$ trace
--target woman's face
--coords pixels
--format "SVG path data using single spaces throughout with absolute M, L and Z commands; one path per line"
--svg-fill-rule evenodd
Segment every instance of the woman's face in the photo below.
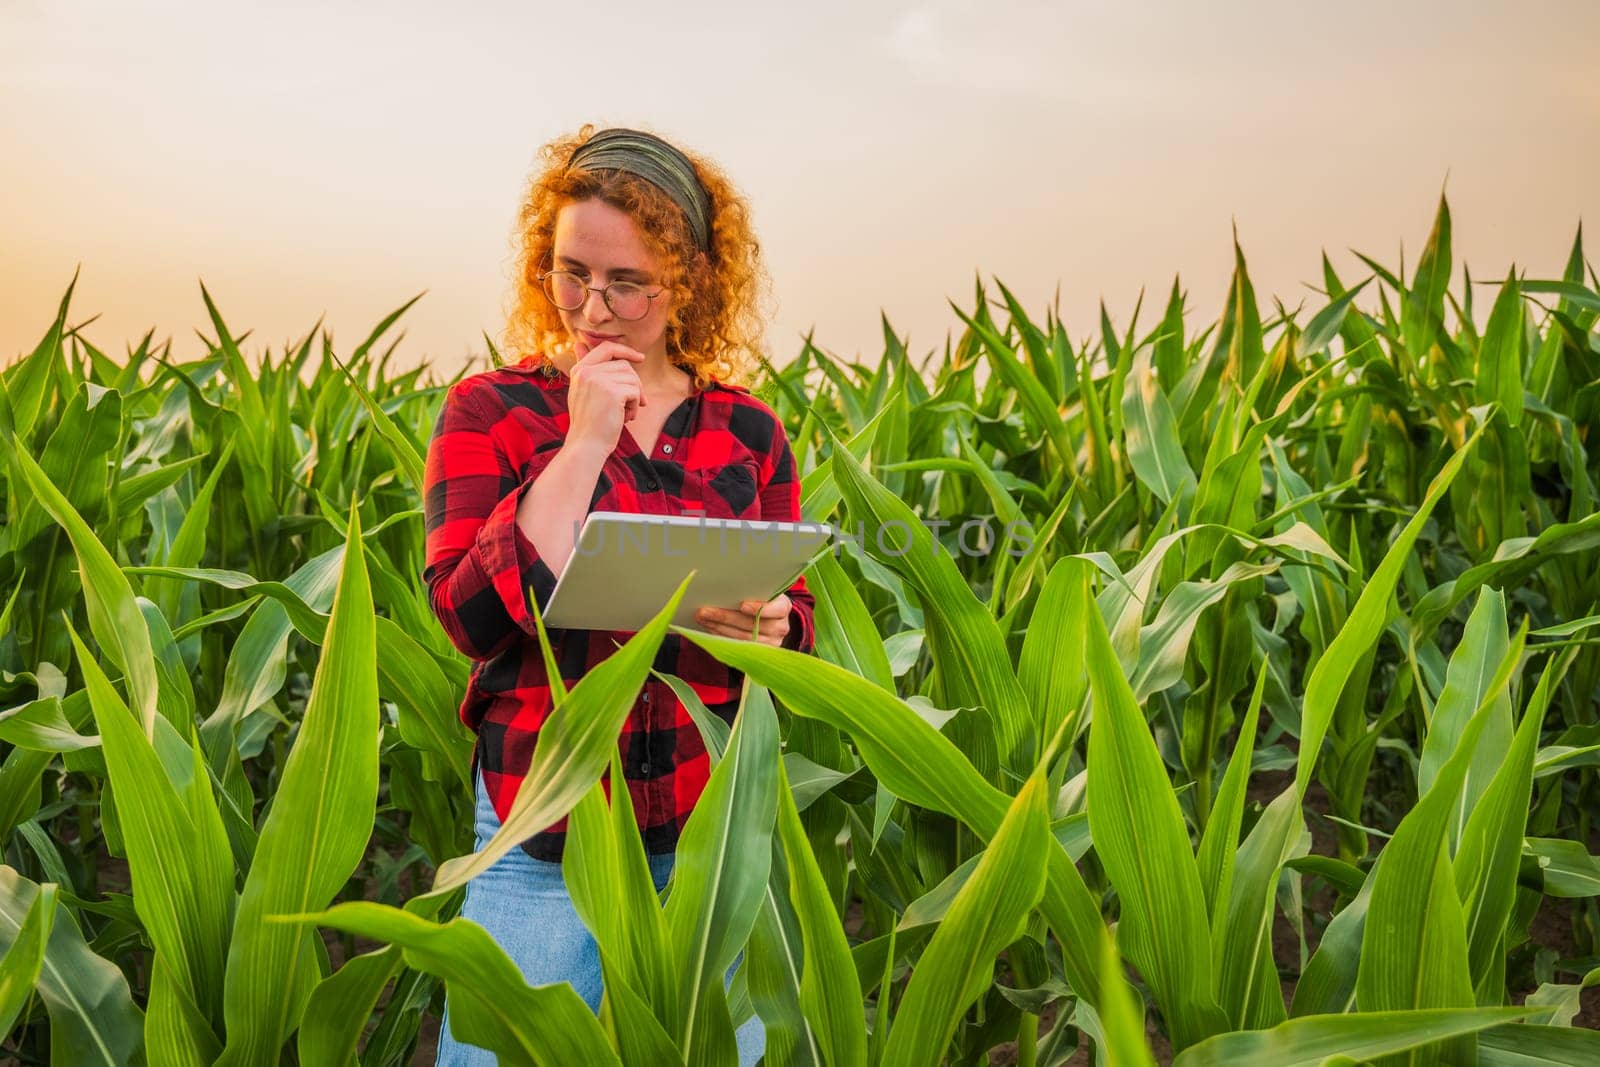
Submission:
M 659 292 L 642 319 L 624 320 L 612 313 L 599 290 L 588 293 L 585 303 L 575 310 L 558 312 L 571 340 L 585 342 L 592 347 L 604 340 L 615 340 L 665 364 L 667 360 L 665 336 L 673 293 L 661 287 L 658 261 L 647 248 L 632 217 L 602 200 L 592 199 L 564 205 L 557 214 L 553 246 L 554 268 L 576 271 L 595 291 L 622 279 L 644 285 L 647 292 Z

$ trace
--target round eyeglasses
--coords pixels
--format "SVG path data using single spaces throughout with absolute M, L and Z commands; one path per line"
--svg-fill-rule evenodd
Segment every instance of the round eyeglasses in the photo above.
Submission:
M 651 301 L 666 290 L 660 287 L 652 294 L 639 284 L 626 281 L 613 281 L 602 289 L 588 286 L 579 274 L 571 270 L 557 269 L 536 274 L 547 298 L 560 310 L 575 311 L 584 306 L 590 292 L 601 292 L 606 305 L 619 319 L 636 321 L 650 313 Z

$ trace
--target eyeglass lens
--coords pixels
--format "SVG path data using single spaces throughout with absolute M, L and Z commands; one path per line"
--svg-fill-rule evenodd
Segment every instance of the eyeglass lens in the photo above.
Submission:
M 622 319 L 635 319 L 643 317 L 649 310 L 650 297 L 643 287 L 631 282 L 617 281 L 605 287 L 604 299 L 612 312 Z M 583 306 L 591 290 L 576 273 L 558 270 L 546 274 L 545 285 L 547 294 L 555 305 L 564 310 L 575 310 Z

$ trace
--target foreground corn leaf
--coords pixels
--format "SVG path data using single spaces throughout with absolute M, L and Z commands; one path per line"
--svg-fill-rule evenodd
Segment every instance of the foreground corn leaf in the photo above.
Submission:
M 1305 690 L 1296 783 L 1296 790 L 1303 798 L 1341 693 L 1359 661 L 1375 643 L 1386 622 L 1392 598 L 1407 560 L 1431 513 L 1451 485 L 1485 426 L 1481 422 L 1461 447 L 1448 459 L 1429 487 L 1426 496 L 1401 531 L 1362 590 L 1346 622 L 1313 669 Z
M 1183 451 L 1171 405 L 1151 367 L 1152 348 L 1145 346 L 1135 353 L 1122 399 L 1122 414 L 1129 461 L 1140 482 L 1164 504 L 1191 496 L 1195 489 L 1196 478 Z
M 1315 1015 L 1289 1020 L 1269 1030 L 1242 1031 L 1218 1035 L 1177 1055 L 1173 1067 L 1315 1067 L 1329 1061 L 1357 1062 L 1414 1049 L 1500 1025 L 1528 1015 L 1527 1009 L 1507 1007 L 1499 1008 L 1437 1009 L 1363 1012 L 1355 1014 Z
M 1482 732 L 1493 714 L 1494 698 L 1520 657 L 1523 634 L 1519 632 L 1484 691 L 1485 696 L 1429 790 L 1402 821 L 1384 851 L 1384 863 L 1371 874 L 1374 884 L 1365 925 L 1357 983 L 1357 1003 L 1362 1012 L 1467 1007 L 1475 1003 L 1470 975 L 1466 927 L 1448 851 L 1449 826 Z M 1470 1040 L 1408 1052 L 1403 1062 L 1410 1064 L 1454 1063 L 1471 1054 Z
M 1479 989 L 1479 1003 L 1498 1001 L 1501 990 L 1484 986 L 1499 959 L 1502 963 L 1501 947 L 1517 896 L 1517 879 L 1532 790 L 1535 749 L 1553 689 L 1570 655 L 1548 662 L 1503 761 L 1468 817 L 1454 861 L 1454 878 L 1462 903 L 1468 937 L 1470 976 L 1475 989 Z
M 503 1063 L 561 1067 L 577 1064 L 592 1067 L 621 1063 L 604 1036 L 599 1021 L 568 983 L 529 987 L 513 961 L 482 927 L 460 917 L 440 925 L 402 910 L 370 902 L 347 902 L 317 913 L 276 916 L 275 923 L 316 924 L 401 946 L 407 965 L 444 979 L 450 1002 L 452 1032 L 458 1039 L 496 1052 Z
M 769 874 L 773 825 L 776 812 L 779 770 L 777 722 L 769 691 L 746 680 L 744 695 L 725 755 L 717 764 L 680 837 L 665 915 L 681 995 L 677 1033 L 688 1064 L 714 1063 L 708 1043 L 721 1040 L 707 1030 L 726 1028 L 729 1042 L 733 1032 L 725 1012 L 719 1017 L 709 1006 L 708 993 L 721 993 L 724 975 L 747 939 L 759 909 Z
M 788 875 L 788 896 L 794 908 L 803 943 L 803 972 L 799 992 L 801 1009 L 828 1064 L 865 1063 L 867 1038 L 862 1007 L 862 992 L 845 934 L 797 810 L 788 780 L 780 764 L 777 824 Z
M 1451 754 L 1475 711 L 1489 695 L 1486 690 L 1509 644 L 1504 595 L 1488 588 L 1480 593 L 1459 643 L 1451 654 L 1445 685 L 1429 719 L 1418 768 L 1418 794 L 1425 794 Z M 1450 839 L 1453 845 L 1511 742 L 1513 729 L 1508 679 L 1507 686 L 1495 695 L 1490 715 L 1482 729 L 1477 754 L 1469 769 L 1450 827 Z
M 38 886 L 31 901 L 27 904 L 21 924 L 13 930 L 7 925 L 0 937 L 0 1005 L 0 1031 L 9 1032 L 37 983 L 50 936 L 57 914 L 58 886 L 51 882 Z
M 1122 902 L 1117 940 L 1149 985 L 1172 1033 L 1174 1046 L 1181 1049 L 1227 1028 L 1212 992 L 1212 955 L 1205 901 L 1184 821 L 1144 716 L 1135 701 L 1098 611 L 1088 611 L 1086 657 L 1094 703 L 1088 752 L 1088 811 L 1095 848 Z
M 891 693 L 895 691 L 894 678 L 884 644 L 862 599 L 833 553 L 829 551 L 818 556 L 807 572 L 808 584 L 815 596 L 816 646 L 818 655 L 875 682 Z
M 1240 725 L 1237 742 L 1231 755 L 1197 853 L 1197 864 L 1214 932 L 1221 929 L 1220 917 L 1226 910 L 1230 894 L 1234 869 L 1233 857 L 1237 849 L 1244 808 L 1246 787 L 1254 751 L 1259 715 L 1268 672 L 1263 666 L 1245 716 Z
M 352 509 L 344 560 L 321 659 L 303 719 L 260 836 L 239 903 L 227 965 L 227 1043 L 221 1064 L 247 1064 L 274 1061 L 286 1039 L 298 1025 L 311 989 L 321 980 L 314 930 L 262 921 L 267 915 L 305 912 L 325 907 L 351 876 L 371 835 L 377 797 L 379 721 L 375 618 L 357 511 Z
M 1600 1062 L 1600 1031 L 1560 1026 L 1536 1025 L 1517 1023 L 1484 1031 L 1478 1038 L 1478 1067 L 1563 1067 Z
M 187 1035 L 185 1043 L 195 1048 L 220 1047 L 223 1016 L 223 978 L 235 900 L 231 854 L 197 749 L 189 749 L 164 719 L 155 720 L 157 745 L 152 745 L 76 633 L 69 627 L 99 729 L 110 782 L 122 797 L 137 798 L 137 803 L 121 803 L 117 809 L 134 889 L 134 905 L 154 946 L 165 981 L 153 984 L 148 1010 L 158 1030 L 168 1026 Z
M 925 604 L 928 643 L 941 666 L 946 700 L 954 707 L 984 706 L 994 723 L 1005 764 L 1015 769 L 1027 764 L 1038 741 L 1033 720 L 997 623 L 961 576 L 948 552 L 934 545 L 931 533 L 906 504 L 877 481 L 844 449 L 836 449 L 831 460 L 837 482 L 852 516 L 866 523 L 868 546 L 885 557 L 881 561 L 916 586 Z M 890 552 L 882 552 L 876 538 L 888 532 Z
M 23 447 L 16 446 L 12 455 L 28 486 L 43 507 L 65 530 L 78 560 L 91 632 L 112 663 L 124 672 L 129 700 L 147 738 L 152 736 L 158 707 L 158 683 L 149 632 L 137 605 L 130 582 L 84 520 Z
M 52 1064 L 117 1065 L 132 1062 L 142 1050 L 144 1017 L 131 996 L 126 978 L 115 965 L 92 951 L 69 912 L 62 911 L 40 888 L 9 866 L 0 865 L 0 950 L 6 957 L 0 964 L 0 999 L 20 1007 L 30 992 L 36 992 L 44 1004 L 50 1021 L 50 1057 Z M 23 935 L 31 923 L 43 936 L 36 963 L 29 959 L 31 952 Z M 53 923 L 43 922 L 43 911 L 57 908 Z M 21 1000 L 11 1001 L 20 992 Z
M 617 790 L 606 804 L 604 783 L 599 781 L 569 814 L 569 830 L 562 863 L 563 874 L 577 912 L 597 941 L 604 973 L 604 990 L 624 1059 L 659 1060 L 660 1044 L 670 1051 L 669 1059 L 680 1059 L 665 1028 L 676 1024 L 678 993 L 664 919 L 633 812 L 629 790 Z M 619 752 L 612 753 L 610 782 L 624 781 Z
M 1277 967 L 1272 954 L 1271 937 L 1276 891 L 1283 866 L 1297 852 L 1305 851 L 1301 841 L 1306 835 L 1297 794 L 1290 786 L 1268 804 L 1235 856 L 1230 895 L 1221 912 L 1214 944 L 1217 969 L 1216 993 L 1231 1026 L 1244 1029 L 1259 1029 L 1277 1025 L 1287 1018 Z
M 775 841 L 768 884 L 746 950 L 744 969 L 752 1005 L 763 1024 L 765 1036 L 764 1061 L 774 1067 L 820 1067 L 825 1063 L 815 1030 L 805 1017 L 800 1001 L 805 951 L 799 921 L 789 897 L 790 877 L 782 846 Z M 847 950 L 846 957 L 854 972 L 853 961 Z
M 1092 569 L 1080 560 L 1062 559 L 1052 566 L 1035 607 L 1023 643 L 1018 666 L 1018 678 L 1037 717 L 1038 737 L 1047 745 L 1065 728 L 1064 742 L 1070 744 L 1079 731 L 1089 683 L 1079 654 L 1085 643 L 1086 614 L 1095 607 L 1087 585 L 1092 579 Z
M 1542 983 L 1538 989 L 1526 997 L 1525 1006 L 1543 1009 L 1540 1015 L 1533 1018 L 1530 1022 L 1556 1026 L 1570 1026 L 1581 1009 L 1581 997 L 1586 990 L 1600 984 L 1600 966 L 1590 970 L 1578 983 Z
M 897 796 L 911 803 L 955 816 L 986 841 L 994 836 L 1011 800 L 983 779 L 959 750 L 905 702 L 847 671 L 798 652 L 681 629 L 683 636 L 776 693 L 790 711 L 828 723 L 848 734 L 877 778 Z M 1074 990 L 1093 1004 L 1100 996 L 1098 946 L 1105 929 L 1097 903 L 1064 850 L 1052 841 L 1046 850 L 1047 880 L 1041 909 L 1061 941 L 1065 971 Z
M 1036 858 L 1049 847 L 1048 815 L 1045 801 L 1046 783 L 1042 772 L 1035 772 L 1011 805 L 973 873 L 956 898 L 915 967 L 908 987 L 898 1007 L 899 1024 L 892 1029 L 882 1062 L 893 1067 L 939 1063 L 967 1006 L 992 982 L 995 956 L 1019 935 L 1022 923 L 1042 898 L 1045 868 Z
M 1106 937 L 1102 949 L 1102 984 L 1105 991 L 1102 1008 L 1098 1014 L 1101 1031 L 1100 1061 L 1111 1067 L 1154 1067 L 1155 1062 L 1149 1051 L 1146 1039 L 1144 1006 L 1123 980 L 1122 961 L 1112 938 Z
M 352 1064 L 356 1062 L 357 1046 L 384 988 L 403 966 L 403 953 L 397 945 L 390 946 L 352 958 L 316 986 L 307 1004 L 296 1039 L 300 1062 L 307 1064 Z

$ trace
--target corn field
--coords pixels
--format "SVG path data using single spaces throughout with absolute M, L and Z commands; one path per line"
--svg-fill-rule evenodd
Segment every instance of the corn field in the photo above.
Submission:
M 1560 279 L 1458 277 L 1444 200 L 1412 268 L 1362 257 L 1362 276 L 1340 279 L 1325 258 L 1313 306 L 1261 308 L 1238 247 L 1226 307 L 1201 329 L 1177 282 L 1162 308 L 1080 333 L 980 281 L 949 343 L 917 364 L 885 318 L 882 359 L 848 362 L 810 343 L 757 389 L 785 422 L 803 478 L 803 512 L 842 533 L 805 573 L 817 596 L 817 655 L 680 631 L 747 678 L 733 727 L 688 699 L 716 764 L 664 895 L 656 894 L 625 790 L 609 803 L 600 783 L 680 597 L 560 699 L 504 831 L 472 854 L 471 736 L 455 715 L 470 671 L 431 615 L 423 579 L 422 461 L 446 388 L 429 367 L 391 371 L 402 306 L 345 356 L 320 332 L 250 360 L 207 293 L 206 356 L 180 363 L 148 336 L 114 359 L 72 326 L 70 286 L 41 342 L 3 370 L 4 528 L 0 535 L 0 1018 L 5 1056 L 20 1064 L 428 1064 L 447 987 L 457 1034 L 522 1064 L 733 1064 L 735 1026 L 759 1014 L 770 1064 L 1600 1064 L 1600 910 L 1600 463 L 1587 451 L 1600 409 L 1600 286 L 1577 238 Z M 598 1018 L 566 984 L 530 988 L 483 929 L 454 917 L 470 877 L 563 814 L 571 817 L 563 876 L 602 953 L 607 993 Z

